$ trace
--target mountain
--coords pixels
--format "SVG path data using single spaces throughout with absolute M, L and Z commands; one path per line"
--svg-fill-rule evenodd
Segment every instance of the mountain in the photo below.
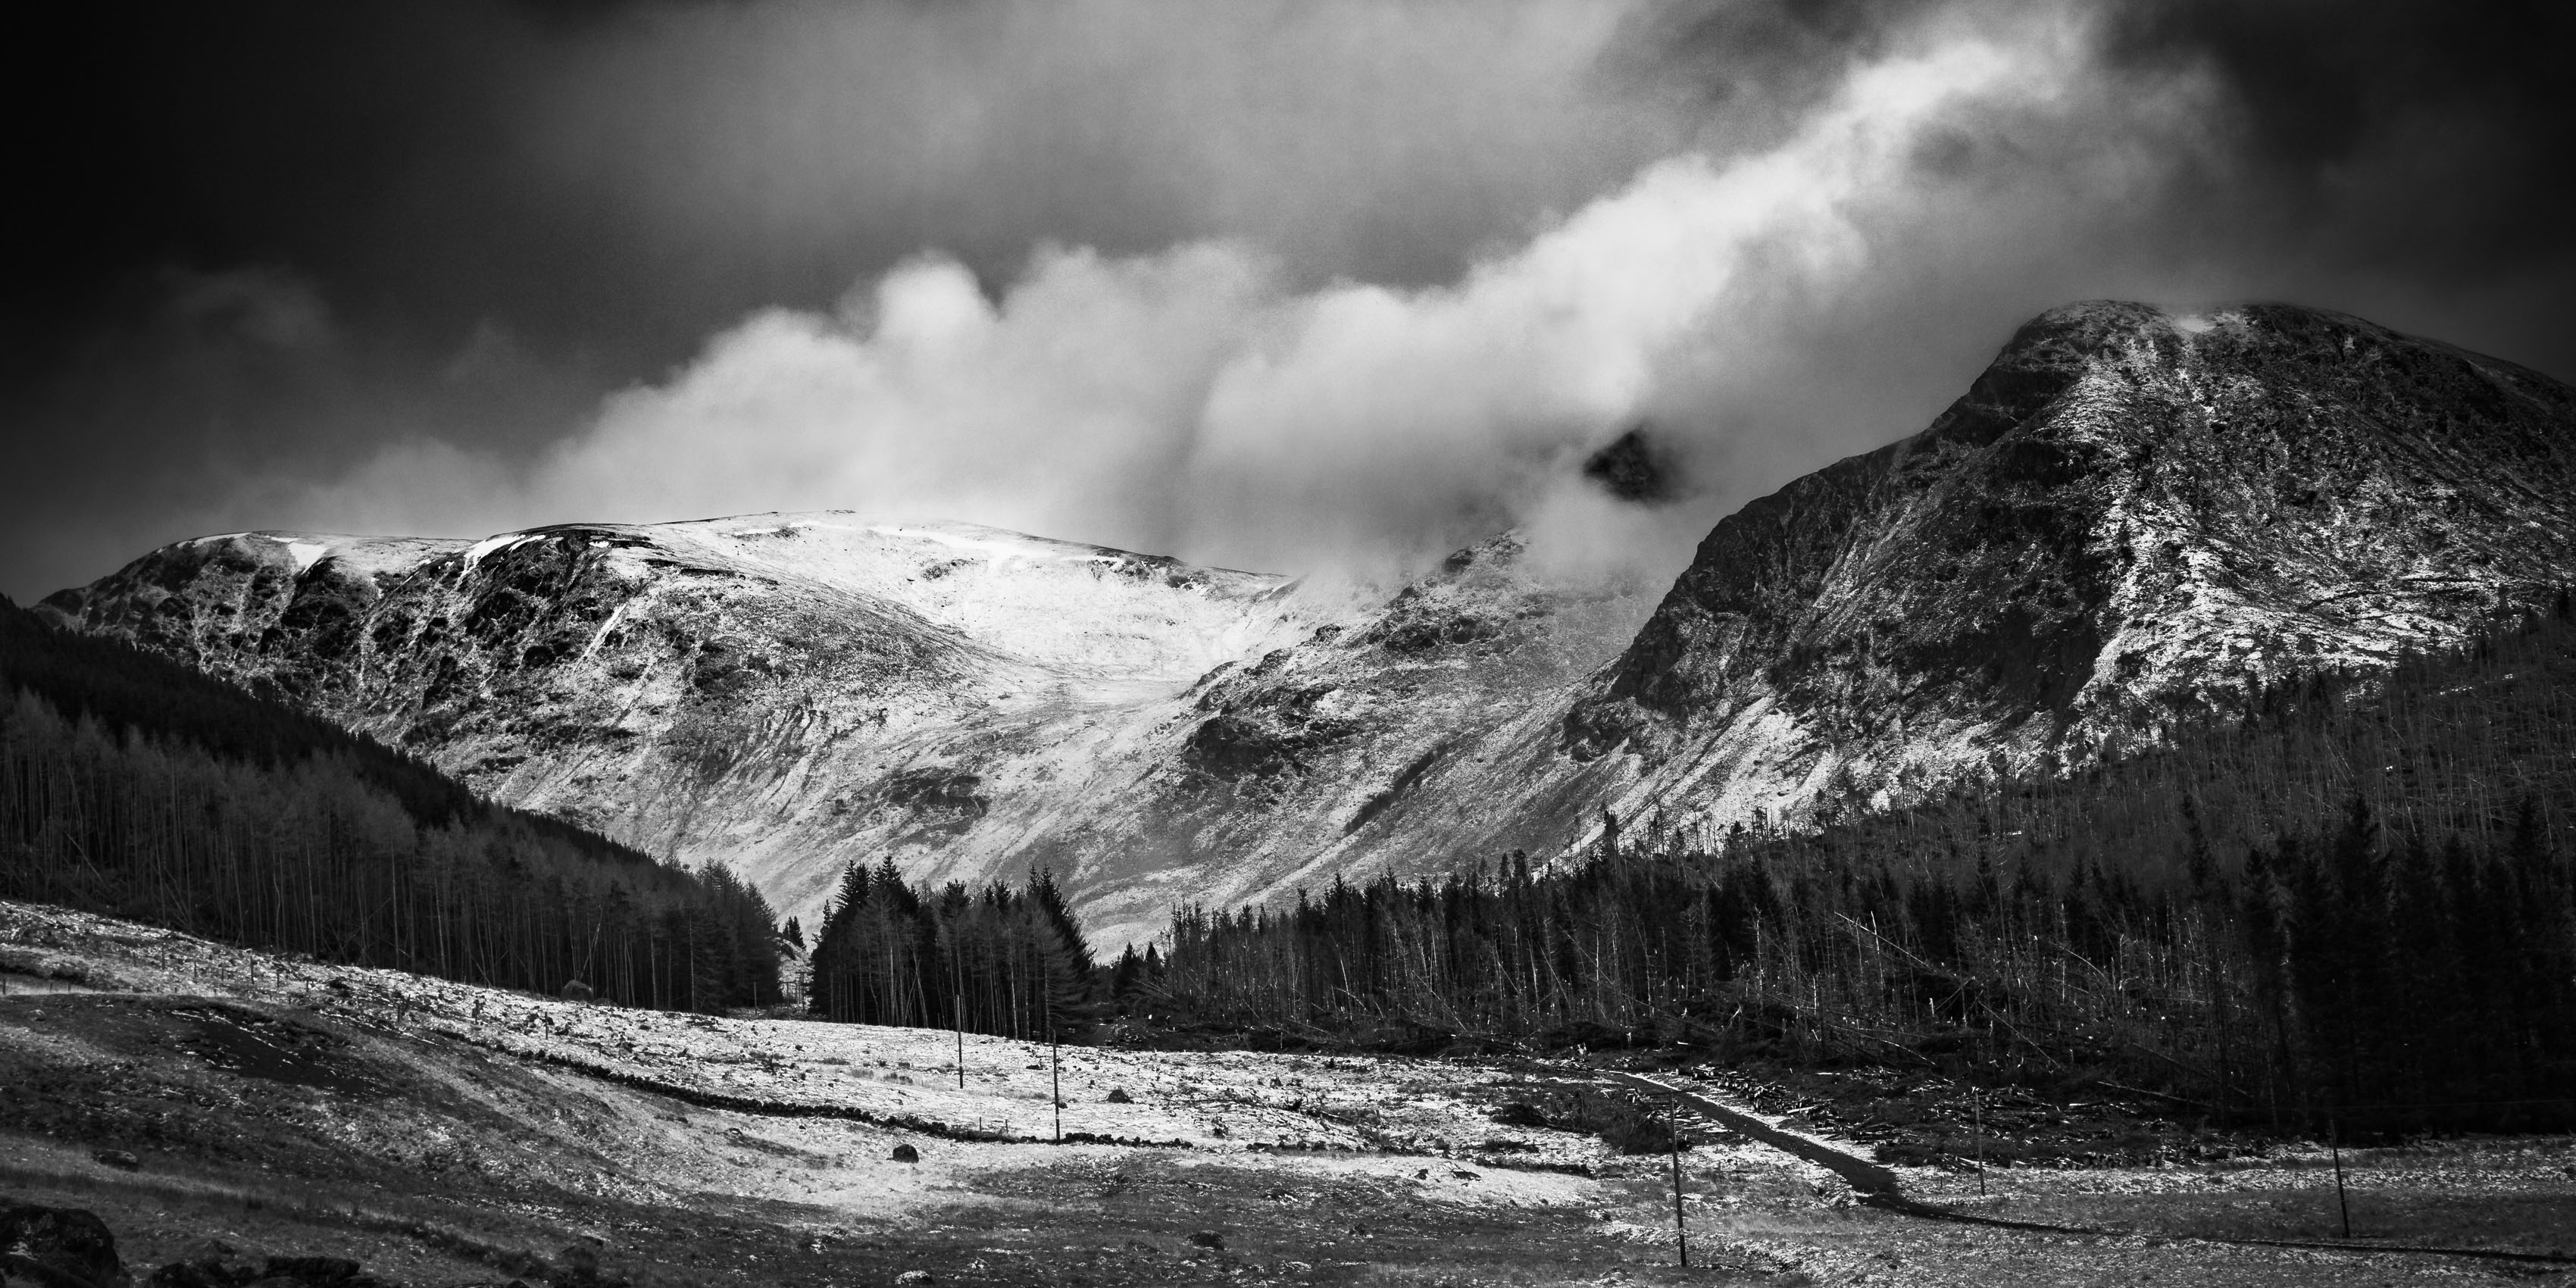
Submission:
M 1316 636 L 1210 680 L 1200 704 L 1228 722 L 1196 733 L 1288 747 L 1214 792 L 1160 760 L 1114 820 L 1127 830 L 1067 841 L 1094 854 L 1185 836 L 1151 866 L 1215 904 L 1241 903 L 1382 872 L 1435 873 L 1521 851 L 1548 859 L 1596 837 L 1603 818 L 1701 835 L 1762 818 L 1804 826 L 1846 809 L 1896 806 L 2005 776 L 2057 775 L 2166 740 L 2178 726 L 2231 716 L 2265 686 L 2293 676 L 2383 670 L 2408 652 L 2465 640 L 2513 605 L 2547 609 L 2576 577 L 2576 390 L 2530 370 L 2328 312 L 2271 304 L 2178 318 L 2144 305 L 2098 302 L 2058 308 L 2024 325 L 1964 394 L 1918 435 L 1817 471 L 1719 521 L 1642 627 L 1585 666 L 1586 650 L 1627 629 L 1641 604 L 1609 587 L 1590 600 L 1517 571 L 1509 537 L 1469 551 L 1380 607 L 1365 630 Z M 1347 709 L 1391 713 L 1355 737 L 1332 717 Z
M 1146 708 L 1218 665 L 1298 628 L 1284 580 L 961 525 L 871 526 L 839 515 L 795 515 L 650 526 L 562 525 L 470 543 L 251 532 L 176 544 L 41 607 L 83 629 L 127 638 L 417 752 L 496 798 L 596 827 L 657 856 L 725 860 L 809 921 L 846 860 L 935 854 L 937 875 L 981 875 L 1086 789 Z
M 1720 521 L 1659 604 L 1641 586 L 1570 586 L 1538 572 L 1513 533 L 1467 548 L 1388 599 L 1351 604 L 1285 579 L 957 525 L 879 525 L 837 514 L 532 529 L 475 543 L 251 533 L 174 545 L 43 605 L 59 621 L 142 644 L 406 746 L 505 802 L 558 813 L 660 856 L 727 860 L 809 922 L 844 862 L 891 853 L 913 878 L 979 878 L 1054 865 L 1098 943 L 1152 934 L 1176 900 L 1237 904 L 1379 871 L 1432 872 L 1522 849 L 1544 859 L 1584 840 L 1604 816 L 1687 828 L 1901 802 L 1999 772 L 2062 771 L 2156 739 L 2283 675 L 2386 664 L 2408 649 L 2460 638 L 2507 604 L 2541 602 L 2576 569 L 2576 395 L 2541 374 L 2339 315 L 2272 304 L 2179 318 L 2139 304 L 2091 303 L 2051 311 L 2022 328 L 1966 393 L 1919 435 L 1818 471 Z
M 2184 318 L 2135 304 L 2091 303 L 2053 310 L 2023 327 L 1969 390 L 1920 434 L 1807 476 L 1719 522 L 1635 641 L 1565 712 L 1561 746 L 1623 815 L 1660 810 L 1679 823 L 1726 824 L 1761 812 L 1799 817 L 1846 802 L 1897 803 L 1990 771 L 2069 770 L 2156 740 L 2176 722 L 2229 711 L 2263 683 L 2319 671 L 2382 668 L 2407 650 L 2459 641 L 2509 605 L 2544 606 L 2576 576 L 2576 390 L 2515 365 L 2324 311 L 2267 304 Z
M 1532 840 L 1491 829 L 1518 808 L 1534 830 L 1587 813 L 1592 801 L 1571 793 L 1545 800 L 1522 796 L 1562 760 L 1551 733 L 1566 694 L 1626 645 L 1653 604 L 1643 587 L 1618 581 L 1572 587 L 1532 567 L 1521 537 L 1509 532 L 1462 550 L 1392 596 L 1209 673 L 1144 731 L 1117 795 L 1068 814 L 1047 847 L 1078 862 L 1086 917 L 1106 926 L 1162 931 L 1177 900 L 1225 907 L 1384 871 L 1445 870 L 1457 857 L 1480 857 Z
M 1518 539 L 1495 538 L 1374 609 L 1271 577 L 958 524 L 880 525 L 833 513 L 656 525 L 562 525 L 472 542 L 250 532 L 177 543 L 40 607 L 57 620 L 167 654 L 419 753 L 499 800 L 560 815 L 663 857 L 727 860 L 787 911 L 814 923 L 845 862 L 892 854 L 915 878 L 976 880 L 1044 862 L 1062 871 L 1106 943 L 1153 933 L 1175 899 L 1264 893 L 1236 875 L 1304 863 L 1407 781 L 1456 730 L 1498 718 L 1608 660 L 1643 618 L 1647 600 L 1630 592 L 1554 596 L 1521 570 Z
M 2277 1120 L 2287 1110 L 2375 1132 L 2541 1129 L 2576 1124 L 2576 598 L 2560 594 L 2553 615 L 2513 614 L 2456 648 L 2416 652 L 2357 687 L 2315 675 L 2264 687 L 2234 720 L 2178 726 L 2162 744 L 2066 777 L 2043 773 L 1805 827 L 1730 829 L 1714 851 L 1689 836 L 1628 834 L 1547 872 L 1336 888 L 1312 905 L 1245 915 L 1180 917 L 1151 977 L 1154 1014 L 1245 1039 L 1320 1032 L 1386 1048 L 1687 1040 L 1719 1065 L 1964 1066 L 1990 1085 L 2150 1095 L 2198 1119 Z M 1880 1155 L 1943 1147 L 1923 1138 Z

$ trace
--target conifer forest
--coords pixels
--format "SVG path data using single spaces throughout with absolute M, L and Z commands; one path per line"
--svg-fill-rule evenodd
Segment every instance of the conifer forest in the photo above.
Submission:
M 0 895 L 123 916 L 225 941 L 484 984 L 551 992 L 577 981 L 611 1002 L 707 1012 L 779 1001 L 777 946 L 765 898 L 721 865 L 682 871 L 554 819 L 490 805 L 417 760 L 124 645 L 56 631 L 15 607 L 0 605 Z
M 1182 909 L 1138 996 L 1163 1015 L 1278 1041 L 1348 1040 L 1428 1050 L 1463 1041 L 1499 1048 L 1687 1041 L 1727 1058 L 1951 1068 L 1982 1079 L 2149 1094 L 2186 1111 L 2237 1123 L 2356 1129 L 2563 1129 L 2576 1119 L 2576 631 L 2562 598 L 2556 616 L 2519 621 L 2455 651 L 2412 658 L 2380 678 L 2317 676 L 2247 695 L 2231 717 L 2179 735 L 2164 749 L 2106 763 L 2064 780 L 1978 783 L 1897 809 L 1848 815 L 1817 829 L 1735 828 L 1719 836 L 1609 820 L 1586 856 L 1540 869 L 1518 854 L 1438 880 L 1335 885 L 1281 909 Z
M 945 1027 L 1017 1038 L 1058 1036 L 1087 1029 L 1098 980 L 1090 951 L 1050 872 L 1036 870 L 1019 890 L 997 881 L 975 890 L 957 882 L 938 887 L 908 885 L 889 859 L 872 870 L 854 863 L 846 869 L 827 918 L 813 944 L 809 1007 L 819 1017 L 844 1022 Z
M 2262 1285 L 2576 1281 L 2576 308 L 2576 6 L 2194 0 L 1215 0 L 383 0 L 40 8 L 15 25 L 20 259 L 0 322 L 0 1288 L 854 1288 Z
M 975 887 L 910 882 L 890 859 L 849 863 L 812 942 L 805 1009 L 824 1020 L 1082 1039 L 1113 1009 L 1131 1032 L 1221 1034 L 1239 1041 L 1407 1049 L 1544 1049 L 1686 1041 L 1728 1058 L 1939 1066 L 1987 1080 L 2139 1092 L 2227 1122 L 2362 1130 L 2547 1129 L 2576 1114 L 2576 628 L 2562 606 L 2376 675 L 2315 675 L 2243 695 L 2229 714 L 2070 776 L 1963 783 L 1934 798 L 1824 818 L 1820 827 L 1737 826 L 1722 833 L 1605 816 L 1597 843 L 1551 865 L 1514 853 L 1434 879 L 1335 883 L 1284 908 L 1178 908 L 1164 943 L 1098 963 L 1051 872 Z M 61 633 L 12 608 L 1 623 L 0 893 L 136 918 L 235 942 L 545 992 L 576 979 L 625 1004 L 710 1011 L 780 1002 L 779 933 L 764 898 L 721 865 L 679 870 L 553 819 L 489 805 L 419 761 L 122 645 Z

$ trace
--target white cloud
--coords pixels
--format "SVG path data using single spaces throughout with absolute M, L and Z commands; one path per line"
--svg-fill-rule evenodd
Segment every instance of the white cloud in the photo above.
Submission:
M 1765 377 L 1787 377 L 1836 407 L 1814 354 L 1874 333 L 1883 277 L 1919 286 L 1921 256 L 1955 256 L 1969 267 L 1943 289 L 1973 292 L 1973 264 L 2066 245 L 2103 227 L 2106 191 L 2148 182 L 2192 102 L 2188 84 L 2109 84 L 2087 58 L 2083 27 L 2062 10 L 2020 10 L 1993 24 L 1940 20 L 1855 63 L 1795 130 L 1759 152 L 1724 158 L 1688 153 L 1664 161 L 1445 286 L 1406 289 L 1356 282 L 1289 290 L 1259 252 L 1234 242 L 1189 244 L 1138 257 L 1044 248 L 994 300 L 954 260 L 924 255 L 856 291 L 834 312 L 768 310 L 726 331 L 666 381 L 615 394 L 588 427 L 495 493 L 489 467 L 410 452 L 335 486 L 344 501 L 384 487 L 481 492 L 520 523 L 585 517 L 648 520 L 774 509 L 849 508 L 891 517 L 952 517 L 1253 567 L 1383 569 L 1533 518 L 1543 541 L 1673 548 L 1709 518 L 1686 510 L 1659 539 L 1570 495 L 1581 454 L 1642 414 L 1678 425 L 1709 461 L 1763 435 L 1745 416 L 1780 414 Z M 435 481 L 440 470 L 473 479 L 472 490 Z
M 1173 470 L 1212 372 L 1271 298 L 1260 264 L 1240 249 L 1194 245 L 1149 258 L 1111 259 L 1087 251 L 1043 250 L 997 304 L 988 302 L 964 268 L 937 257 L 906 263 L 832 313 L 764 312 L 717 338 L 697 361 L 666 383 L 614 395 L 590 432 L 561 447 L 535 474 L 529 489 L 555 507 L 660 517 L 775 509 L 848 508 L 899 517 L 958 517 L 1078 538 L 1096 533 L 1148 544 L 1173 537 L 1157 525 L 1172 506 Z

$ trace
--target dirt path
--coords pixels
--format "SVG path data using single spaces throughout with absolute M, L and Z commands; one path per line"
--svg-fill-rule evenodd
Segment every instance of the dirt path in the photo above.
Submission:
M 1630 1073 L 1611 1070 L 1609 1077 L 1659 1096 L 1676 1097 L 1699 1114 L 1718 1120 L 1733 1131 L 1826 1169 L 1843 1178 L 1857 1192 L 1871 1199 L 1893 1200 L 1900 1205 L 1920 1206 L 1903 1197 L 1898 1177 L 1891 1170 L 1848 1153 L 1784 1131 L 1705 1096 Z
M 1658 1096 L 1668 1096 L 1743 1135 L 1828 1170 L 1845 1180 L 1871 1206 L 1925 1219 L 2057 1235 L 2115 1236 L 2124 1232 L 2099 1228 L 2014 1220 L 1961 1212 L 1912 1199 L 1903 1193 L 1900 1180 L 1892 1170 L 1811 1139 L 1788 1132 L 1699 1093 L 1623 1071 L 1608 1071 L 1608 1077 Z M 2248 1246 L 2346 1251 L 2421 1253 L 2543 1264 L 2576 1264 L 2576 1256 L 2491 1249 L 2329 1241 L 2276 1240 L 2193 1235 L 2203 1241 Z

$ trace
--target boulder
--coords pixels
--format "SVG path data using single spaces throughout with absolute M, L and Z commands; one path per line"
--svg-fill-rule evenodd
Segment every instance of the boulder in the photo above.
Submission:
M 120 1288 L 127 1281 L 112 1234 L 99 1218 L 85 1210 L 15 1205 L 0 1209 L 0 1281 L 19 1280 L 45 1288 Z
M 904 1163 L 917 1163 L 919 1159 L 919 1153 L 913 1145 L 906 1143 L 894 1145 L 890 1155 L 891 1160 Z
M 162 1266 L 145 1281 L 149 1288 L 374 1288 L 376 1282 L 355 1260 L 325 1256 L 285 1256 L 255 1257 L 217 1239 L 206 1239 L 188 1247 L 177 1260 Z
M 146 1282 L 153 1288 L 231 1288 L 263 1277 L 262 1263 L 221 1240 L 208 1238 L 189 1245 L 176 1260 L 160 1267 Z
M 262 1283 L 290 1282 L 306 1288 L 338 1288 L 359 1279 L 361 1266 L 354 1260 L 322 1256 L 273 1256 L 266 1259 Z

